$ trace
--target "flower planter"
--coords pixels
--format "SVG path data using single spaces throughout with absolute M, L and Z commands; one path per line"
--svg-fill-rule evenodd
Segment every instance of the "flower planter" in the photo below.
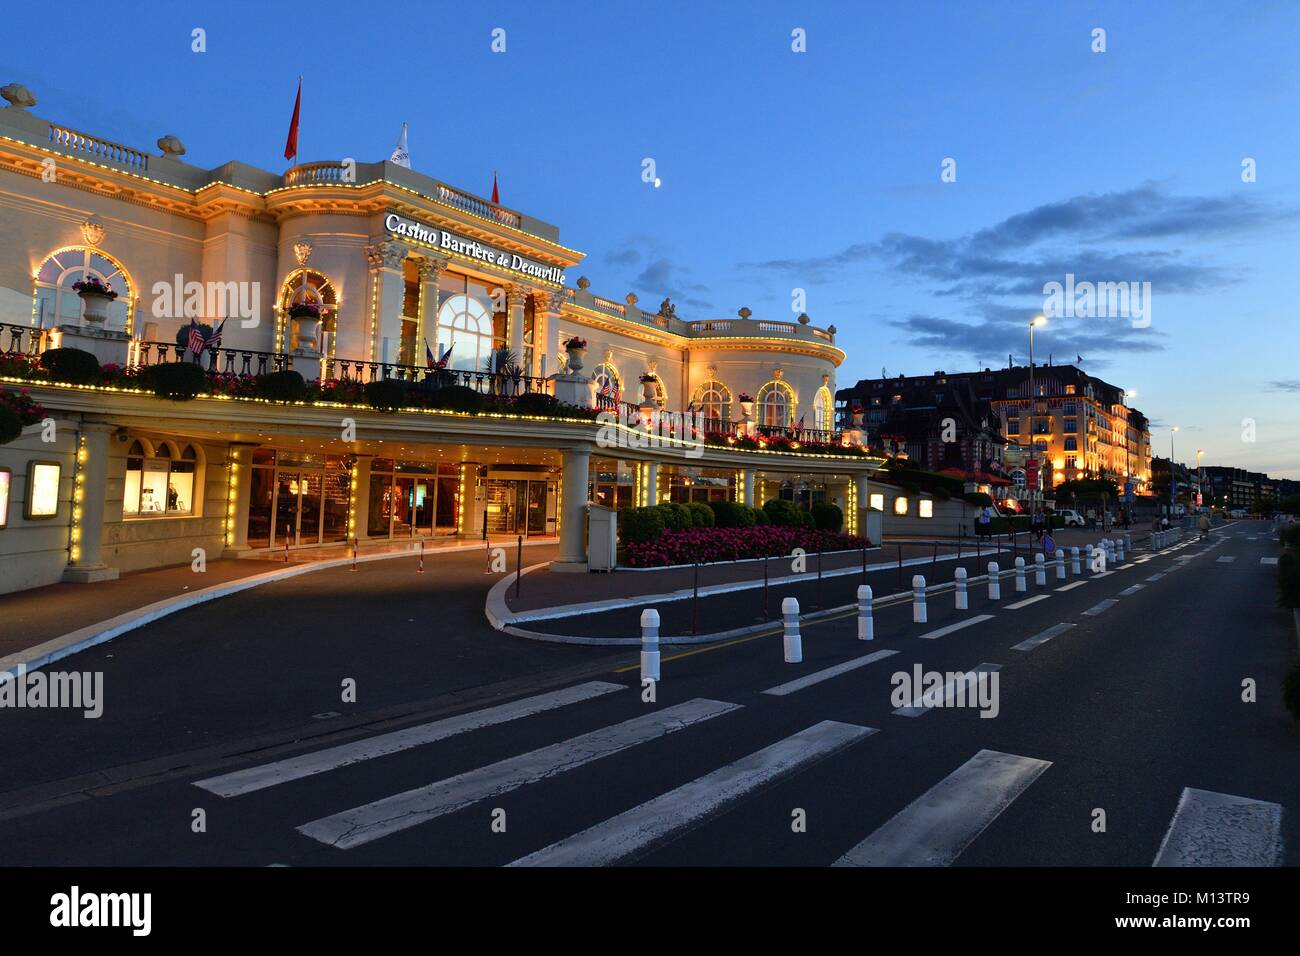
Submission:
M 642 386 L 643 402 L 647 404 L 657 404 L 657 390 L 655 382 L 652 381 L 648 382 L 642 382 Z
M 84 318 L 87 323 L 96 326 L 102 326 L 107 320 L 110 307 L 114 300 L 113 296 L 91 291 L 83 291 L 78 293 L 84 304 Z
M 748 420 L 752 418 L 754 407 L 754 403 L 751 399 L 750 401 L 741 401 L 739 402 L 742 412 L 743 420 Z
M 576 374 L 580 372 L 584 365 L 584 361 L 587 350 L 584 348 L 566 348 L 568 359 L 568 369 L 570 374 Z

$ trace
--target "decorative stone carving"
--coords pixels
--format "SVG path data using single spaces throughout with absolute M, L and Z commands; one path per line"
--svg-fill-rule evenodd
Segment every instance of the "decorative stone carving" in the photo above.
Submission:
M 576 285 L 579 289 L 584 291 L 590 288 L 591 282 L 585 275 L 578 278 Z
M 661 303 L 657 313 L 671 320 L 677 318 L 675 306 L 669 298 L 665 298 Z
M 646 364 L 648 373 L 653 374 L 657 374 L 657 359 L 649 359 Z
M 389 240 L 381 240 L 366 247 L 366 255 L 371 271 L 390 270 L 400 270 L 409 250 L 404 244 Z
M 752 311 L 747 307 L 741 307 L 736 314 L 743 320 L 748 320 L 752 314 Z
M 178 159 L 186 153 L 186 149 L 178 137 L 169 134 L 162 137 L 157 140 L 157 145 L 164 157 L 172 159 Z
M 629 292 L 626 296 L 626 302 L 630 305 L 636 305 L 638 298 L 636 294 Z
M 837 333 L 837 327 L 833 324 L 827 327 L 827 333 L 833 336 Z
M 508 308 L 524 308 L 527 298 L 531 291 L 528 287 L 516 286 L 511 286 L 506 289 L 507 302 Z
M 103 241 L 106 230 L 98 216 L 93 215 L 81 223 L 80 227 L 85 244 L 92 247 L 99 246 Z
M 532 296 L 535 315 L 556 311 L 556 307 L 557 297 L 548 292 L 542 291 L 533 291 Z
M 800 313 L 797 319 L 798 323 L 804 325 L 808 325 L 811 321 L 809 316 L 805 313 Z
M 780 381 L 783 377 L 783 371 L 782 367 L 778 366 L 773 368 L 772 376 L 774 380 Z
M 0 94 L 9 104 L 11 108 L 22 110 L 35 106 L 38 101 L 28 88 L 18 83 L 11 83 L 0 89 Z
M 709 379 L 716 379 L 717 375 L 717 367 L 714 363 L 706 366 L 706 373 Z
M 828 386 L 830 379 L 830 373 L 823 373 L 821 377 L 823 386 Z
M 417 267 L 421 281 L 425 283 L 433 283 L 437 281 L 442 272 L 446 271 L 451 263 L 447 258 L 439 256 L 426 256 L 418 260 Z
M 313 245 L 304 239 L 294 243 L 292 247 L 295 258 L 300 268 L 306 267 L 314 250 Z

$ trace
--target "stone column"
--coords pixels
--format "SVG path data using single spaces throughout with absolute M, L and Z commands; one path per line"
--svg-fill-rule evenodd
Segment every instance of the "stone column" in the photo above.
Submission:
M 586 520 L 591 448 L 583 446 L 563 450 L 562 498 L 562 511 L 558 561 L 551 562 L 550 569 L 557 571 L 587 571 L 586 536 Z
M 73 558 L 62 576 L 65 581 L 83 583 L 117 579 L 118 569 L 106 567 L 102 561 L 103 530 L 109 451 L 109 437 L 116 427 L 103 423 L 81 423 L 77 455 L 78 463 L 71 507 L 73 518 Z
M 259 447 L 258 443 L 244 442 L 231 442 L 228 446 L 226 459 L 229 481 L 226 508 L 227 531 L 225 553 L 231 557 L 249 548 L 247 538 L 252 479 L 251 457 L 253 449 Z
M 655 461 L 645 462 L 644 472 L 640 473 L 644 483 L 644 489 L 638 489 L 637 499 L 644 501 L 645 506 L 652 506 L 658 503 L 658 485 L 659 463 Z
M 532 368 L 525 371 L 529 375 L 540 376 L 560 370 L 542 368 L 543 358 L 547 353 L 552 319 L 557 315 L 559 307 L 559 297 L 547 291 L 533 291 L 532 296 L 534 309 L 533 352 Z
M 754 469 L 743 469 L 743 480 L 742 489 L 743 499 L 743 503 L 753 507 L 757 507 L 755 500 L 755 489 L 756 477 Z
M 870 513 L 869 496 L 869 476 L 866 472 L 852 478 L 856 485 L 857 504 L 856 525 L 855 532 L 860 535 L 865 535 L 868 528 L 868 517 Z M 879 540 L 872 543 L 879 544 Z
M 523 336 L 525 317 L 525 306 L 529 291 L 525 286 L 512 286 L 507 289 L 508 326 L 508 340 L 509 348 L 523 364 L 524 348 L 524 341 Z
M 400 353 L 402 314 L 404 291 L 403 263 L 408 251 L 404 244 L 390 240 L 383 240 L 365 247 L 369 267 L 368 308 L 367 355 L 371 361 L 396 362 Z
M 418 261 L 418 269 L 421 287 L 420 296 L 420 312 L 417 325 L 416 365 L 424 366 L 423 355 L 426 341 L 434 353 L 435 362 L 441 355 L 441 347 L 437 339 L 436 329 L 437 321 L 437 291 L 439 278 L 449 265 L 449 261 L 445 257 L 427 256 Z
M 369 513 L 369 496 L 370 478 L 373 455 L 365 453 L 355 455 L 356 462 L 352 471 L 352 479 L 353 485 L 350 491 L 350 497 L 353 504 L 351 518 L 351 537 L 358 540 L 369 537 L 368 523 Z

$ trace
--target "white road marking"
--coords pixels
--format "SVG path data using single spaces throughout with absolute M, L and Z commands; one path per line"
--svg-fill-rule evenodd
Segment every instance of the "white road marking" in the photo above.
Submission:
M 1276 557 L 1260 557 L 1260 565 L 1268 566 L 1271 565 L 1277 565 L 1280 560 Z
M 1157 867 L 1277 866 L 1281 864 L 1282 852 L 1281 828 L 1282 808 L 1279 804 L 1191 788 L 1184 788 L 1176 810 L 1153 863 Z
M 1014 603 L 1005 605 L 1006 609 L 1019 609 L 1046 599 L 1051 595 L 1041 594 Z
M 1078 580 L 1062 586 L 1055 589 L 1058 592 L 1066 592 L 1086 584 L 1087 580 Z
M 993 821 L 1052 764 L 1048 761 L 987 750 L 981 751 L 888 821 L 837 861 L 834 866 L 946 866 L 951 864 Z
M 1146 586 L 1143 584 L 1136 584 L 1119 592 L 1121 596 L 1131 596 Z
M 359 846 L 466 807 L 474 803 L 565 772 L 626 749 L 739 709 L 739 705 L 704 699 L 695 699 L 554 744 L 304 824 L 296 828 L 300 833 L 326 844 L 345 849 Z
M 1118 603 L 1117 599 L 1107 599 L 1082 612 L 1085 616 L 1096 616 L 1102 613 Z
M 1216 563 L 1230 563 L 1236 560 L 1235 556 L 1230 556 L 1227 555 L 1216 558 Z
M 1013 650 L 1028 651 L 1073 628 L 1073 623 L 1059 623 L 1012 647 Z
M 1153 582 L 1159 580 L 1165 576 L 1166 572 L 1159 572 L 1150 576 L 1145 580 L 1148 582 Z
M 517 860 L 509 866 L 606 866 L 661 842 L 723 811 L 727 805 L 755 790 L 798 771 L 879 731 L 874 728 L 856 726 L 827 720 L 820 723 L 596 825 Z
M 896 650 L 884 649 L 825 669 L 768 689 L 761 693 L 776 696 L 785 696 L 821 682 L 830 679 L 898 653 Z
M 954 700 L 959 683 L 970 689 L 977 682 L 979 673 L 991 673 L 1001 670 L 1001 664 L 981 663 L 972 670 L 955 674 L 946 681 L 942 689 L 942 706 L 947 706 Z M 922 691 L 918 692 L 910 705 L 895 709 L 892 713 L 897 716 L 908 717 L 918 717 L 927 713 L 932 709 L 940 705 L 933 695 Z
M 1100 572 L 1092 574 L 1090 577 L 1094 579 L 1103 578 L 1110 575 L 1115 572 L 1112 570 L 1108 570 L 1106 571 Z
M 987 614 L 980 614 L 956 623 L 918 636 L 918 639 L 936 639 L 952 632 L 992 619 L 995 615 Z M 1018 605 L 1007 605 L 1008 608 L 1013 608 Z
M 594 681 L 395 731 L 306 754 L 198 781 L 194 785 L 224 797 L 240 795 L 441 740 L 461 733 L 492 726 L 626 689 L 624 685 Z

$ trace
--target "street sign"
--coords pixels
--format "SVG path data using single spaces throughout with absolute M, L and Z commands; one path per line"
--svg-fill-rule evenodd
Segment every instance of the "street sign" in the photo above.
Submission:
M 1134 490 L 1135 492 L 1134 483 L 1130 480 L 1125 482 L 1124 491 L 1124 498 L 1127 503 L 1132 503 L 1134 499 Z
M 1056 545 L 1053 538 L 1049 534 L 1044 536 L 1042 542 L 1042 546 L 1045 554 L 1050 555 L 1054 553 L 1056 549 Z
M 1031 489 L 1037 487 L 1038 477 L 1038 460 L 1035 458 L 1028 458 L 1025 463 L 1026 480 L 1028 485 Z

